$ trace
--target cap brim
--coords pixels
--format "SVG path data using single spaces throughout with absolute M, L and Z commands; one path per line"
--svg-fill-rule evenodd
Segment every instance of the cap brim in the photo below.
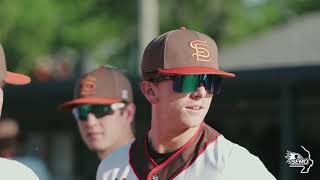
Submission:
M 85 97 L 83 98 L 78 98 L 71 101 L 66 102 L 59 106 L 59 109 L 63 110 L 64 109 L 70 109 L 75 107 L 79 105 L 86 104 L 111 104 L 121 102 L 124 100 L 117 98 L 111 98 L 93 97 Z
M 21 74 L 8 71 L 7 70 L 6 75 L 5 82 L 9 84 L 18 85 L 22 85 L 27 84 L 31 82 L 31 78 L 25 75 Z
M 224 71 L 213 68 L 206 67 L 200 66 L 187 66 L 183 67 L 179 67 L 166 69 L 160 69 L 157 71 L 161 74 L 168 75 L 179 75 L 197 74 L 213 74 L 218 75 L 229 78 L 234 78 L 235 76 L 235 74 L 226 72 Z

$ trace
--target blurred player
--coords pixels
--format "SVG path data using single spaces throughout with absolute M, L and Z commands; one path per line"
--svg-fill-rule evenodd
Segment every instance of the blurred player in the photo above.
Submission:
M 102 160 L 114 150 L 127 143 L 134 138 L 133 129 L 133 123 L 135 112 L 135 107 L 133 100 L 132 89 L 128 79 L 116 69 L 102 66 L 102 67 L 81 76 L 77 82 L 74 91 L 74 99 L 61 105 L 61 109 L 67 109 L 71 110 L 77 122 L 80 133 L 83 140 L 85 142 L 89 149 L 97 153 L 98 157 Z
M 181 28 L 177 30 L 170 31 L 152 40 L 145 49 L 141 65 L 142 79 L 140 86 L 141 91 L 152 106 L 151 129 L 146 133 L 144 138 L 138 138 L 132 143 L 124 147 L 101 162 L 97 174 L 97 180 L 131 179 L 164 180 L 170 179 L 189 180 L 199 179 L 204 180 L 274 180 L 273 175 L 268 171 L 260 160 L 243 147 L 231 142 L 214 129 L 208 126 L 204 121 L 213 97 L 218 95 L 221 91 L 221 78 L 235 78 L 234 74 L 223 71 L 218 67 L 218 49 L 213 39 L 202 33 Z
M 16 119 L 7 117 L 5 118 L 1 118 L 0 121 L 0 157 L 4 157 L 3 158 L 15 160 L 27 166 L 34 171 L 41 180 L 48 180 L 52 179 L 50 175 L 50 173 L 46 165 L 42 159 L 35 155 L 32 155 L 25 152 L 23 146 L 24 144 L 21 137 L 22 136 L 18 121 Z
M 39 179 L 31 169 L 24 165 L 18 162 L 13 160 L 9 160 L 4 158 L 0 158 L 0 179 L 17 180 L 37 180 Z M 6 64 L 5 55 L 2 47 L 0 43 L 0 114 L 1 116 L 3 101 L 3 88 L 5 84 L 9 84 L 20 85 L 27 84 L 30 82 L 30 78 L 24 75 L 7 71 L 6 66 Z

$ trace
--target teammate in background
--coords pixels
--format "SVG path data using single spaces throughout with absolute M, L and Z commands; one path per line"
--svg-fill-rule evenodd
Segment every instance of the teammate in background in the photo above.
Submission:
M 21 149 L 25 149 L 20 145 L 22 145 L 20 141 L 21 134 L 18 122 L 14 119 L 12 118 L 3 118 L 1 119 L 0 120 L 0 157 L 15 160 L 26 165 L 36 173 L 41 180 L 50 180 L 51 178 L 48 169 L 45 164 L 41 159 L 36 156 L 27 154 Z
M 220 70 L 218 64 L 218 49 L 213 39 L 202 33 L 181 28 L 166 33 L 152 40 L 145 49 L 141 65 L 142 79 L 140 86 L 141 91 L 152 106 L 151 129 L 146 133 L 144 138 L 138 138 L 130 144 L 123 147 L 102 161 L 97 171 L 97 180 L 131 179 L 164 180 L 168 179 L 189 180 L 199 179 L 206 180 L 257 180 L 274 180 L 273 175 L 268 171 L 260 160 L 243 147 L 231 142 L 214 129 L 208 126 L 204 121 L 213 97 L 218 95 L 221 91 L 221 78 L 235 78 L 234 74 Z
M 73 114 L 77 122 L 80 133 L 83 140 L 91 151 L 96 152 L 100 160 L 104 159 L 108 155 L 114 150 L 134 139 L 133 127 L 135 111 L 135 106 L 133 102 L 133 98 L 132 89 L 128 79 L 116 69 L 102 66 L 102 67 L 81 76 L 77 82 L 74 91 L 74 99 L 61 105 L 61 109 L 71 109 Z
M 0 179 L 21 180 L 21 179 L 26 180 L 39 180 L 39 179 L 31 169 L 24 165 L 16 161 L 3 158 L 0 157 Z M 9 84 L 20 85 L 27 84 L 31 81 L 30 78 L 24 75 L 7 71 L 6 66 L 5 55 L 2 47 L 0 43 L 0 116 L 1 116 L 3 101 L 3 89 L 5 84 Z
M 18 144 L 17 139 L 19 129 L 18 125 L 16 121 L 10 118 L 1 118 L 0 121 L 0 157 L 6 158 L 8 159 L 12 159 L 12 158 L 16 153 Z

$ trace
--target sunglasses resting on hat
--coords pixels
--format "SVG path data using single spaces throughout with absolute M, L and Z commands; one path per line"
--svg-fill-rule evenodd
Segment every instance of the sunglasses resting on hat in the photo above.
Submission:
M 123 102 L 119 102 L 121 103 L 115 103 L 107 105 L 95 104 L 87 104 L 78 106 L 74 108 L 73 108 L 72 112 L 74 116 L 77 121 L 86 121 L 89 113 L 93 114 L 97 118 L 99 118 L 104 117 L 104 116 L 113 114 L 115 110 L 123 108 L 126 104 Z
M 221 91 L 221 87 L 222 77 L 220 76 L 215 75 L 211 74 L 196 74 L 192 75 L 181 75 L 169 76 L 159 75 L 154 78 L 151 78 L 150 81 L 155 82 L 159 82 L 163 80 L 172 80 L 174 81 L 173 85 L 173 89 L 175 92 L 182 93 L 188 93 L 195 92 L 198 87 L 199 87 L 201 83 L 204 83 L 204 86 L 207 91 L 211 94 L 218 95 Z

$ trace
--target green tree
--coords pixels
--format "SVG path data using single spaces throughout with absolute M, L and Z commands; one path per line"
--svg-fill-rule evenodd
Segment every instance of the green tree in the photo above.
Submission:
M 16 0 L 0 0 L 0 41 L 4 47 L 10 68 L 19 71 L 30 73 L 43 56 L 60 52 L 64 52 L 64 49 L 71 49 L 78 54 L 89 52 L 93 60 L 98 64 L 108 64 L 127 69 L 131 72 L 135 72 L 137 53 L 137 0 L 116 1 L 112 0 L 30 0 L 26 1 Z M 292 17 L 320 9 L 320 1 L 315 0 L 219 0 L 159 0 L 160 6 L 160 33 L 183 26 L 209 34 L 220 44 L 230 44 L 238 42 L 245 38 L 266 30 L 277 24 L 283 23 Z
M 122 6 L 122 2 L 95 0 L 78 1 L 70 0 L 31 0 L 27 1 L 13 0 L 1 0 L 0 13 L 0 21 L 3 25 L 0 29 L 0 40 L 5 49 L 8 61 L 8 65 L 13 69 L 24 72 L 30 73 L 42 56 L 60 51 L 65 48 L 71 48 L 80 53 L 84 51 L 91 52 L 96 61 L 101 64 L 118 62 L 113 60 L 112 56 L 119 56 L 119 54 L 129 54 L 122 51 L 128 49 L 128 44 L 135 40 L 135 20 L 134 1 L 127 1 L 128 6 Z M 111 55 L 104 53 L 98 53 L 105 47 L 111 47 Z
M 54 1 L 44 0 L 31 0 L 27 1 L 11 0 L 2 0 L 0 8 L 0 20 L 1 24 L 0 33 L 0 40 L 4 47 L 6 52 L 8 66 L 12 67 L 21 71 L 28 72 L 34 65 L 38 57 L 49 52 L 55 33 L 56 25 L 58 20 L 56 15 L 58 10 Z

